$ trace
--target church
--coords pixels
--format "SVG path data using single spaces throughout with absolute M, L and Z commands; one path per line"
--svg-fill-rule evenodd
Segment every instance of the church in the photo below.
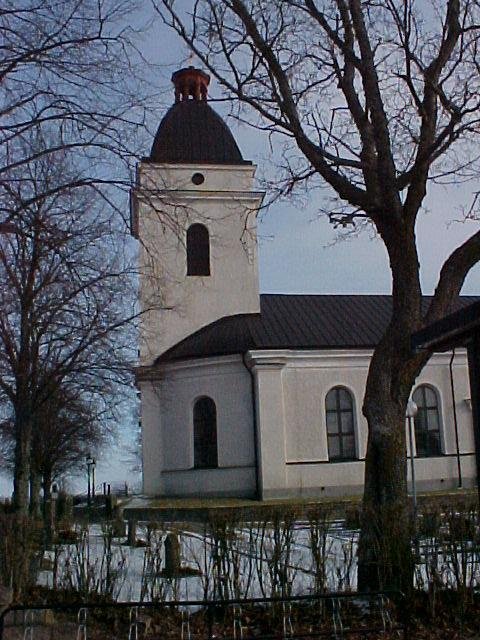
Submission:
M 144 495 L 168 497 L 229 496 L 263 499 L 298 497 L 336 497 L 362 493 L 368 427 L 361 410 L 370 358 L 391 314 L 391 298 L 385 295 L 292 295 L 259 293 L 256 215 L 265 194 L 255 188 L 255 164 L 244 159 L 230 129 L 207 102 L 208 74 L 189 66 L 172 74 L 176 100 L 161 121 L 150 154 L 138 165 L 136 185 L 131 194 L 131 233 L 138 239 L 140 271 L 140 338 L 137 380 L 141 401 Z M 406 426 L 412 432 L 412 451 L 417 489 L 427 491 L 474 486 L 476 474 L 470 395 L 466 351 L 457 348 L 456 352 L 434 354 L 416 382 L 412 397 L 419 410 Z

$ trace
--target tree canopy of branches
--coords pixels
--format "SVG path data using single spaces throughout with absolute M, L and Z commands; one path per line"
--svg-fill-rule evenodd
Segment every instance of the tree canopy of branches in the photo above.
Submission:
M 87 399 L 104 412 L 118 400 L 119 386 L 129 379 L 128 362 L 131 358 L 129 324 L 136 315 L 129 262 L 125 252 L 122 232 L 115 214 L 90 186 L 78 187 L 76 169 L 67 153 L 62 150 L 46 155 L 41 152 L 45 145 L 52 149 L 56 143 L 53 136 L 46 141 L 37 131 L 28 142 L 28 149 L 38 149 L 37 159 L 8 172 L 8 192 L 3 192 L 2 205 L 8 210 L 19 210 L 23 214 L 16 219 L 14 232 L 0 238 L 0 306 L 0 397 L 13 415 L 15 448 L 14 455 L 14 505 L 17 511 L 27 511 L 33 445 L 36 435 L 34 429 L 57 411 L 65 424 L 82 410 Z
M 408 586 L 412 576 L 407 499 L 405 444 L 405 413 L 411 387 L 430 354 L 411 352 L 410 334 L 451 311 L 467 274 L 480 258 L 480 232 L 475 233 L 447 257 L 428 307 L 423 309 L 415 228 L 430 181 L 447 175 L 454 181 L 478 176 L 480 128 L 480 3 L 476 0 L 384 0 L 196 0 L 190 15 L 174 0 L 155 0 L 155 7 L 164 22 L 177 32 L 232 100 L 245 106 L 240 116 L 260 128 L 283 137 L 287 145 L 284 189 L 288 190 L 305 182 L 327 185 L 338 206 L 335 217 L 342 222 L 359 218 L 373 226 L 385 244 L 391 268 L 393 307 L 390 323 L 374 352 L 369 371 L 363 409 L 369 425 L 360 556 L 360 585 Z
M 58 3 L 47 0 L 6 0 L 0 9 L 0 28 L 2 35 L 0 46 L 0 189 L 8 192 L 10 171 L 26 168 L 40 156 L 52 156 L 59 150 L 72 155 L 84 171 L 76 176 L 79 185 L 92 184 L 113 204 L 110 185 L 128 188 L 130 161 L 135 156 L 137 140 L 136 134 L 142 126 L 148 90 L 142 80 L 140 57 L 135 46 L 136 34 L 132 26 L 139 4 L 126 0 L 64 0 Z M 55 129 L 57 136 L 39 150 L 24 144 L 32 131 L 51 131 Z M 22 212 L 2 208 L 3 218 L 9 220 Z M 64 188 L 65 182 L 58 181 L 56 190 Z

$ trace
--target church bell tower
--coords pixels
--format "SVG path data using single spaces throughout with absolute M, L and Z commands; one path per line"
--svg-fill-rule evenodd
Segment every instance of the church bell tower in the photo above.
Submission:
M 186 337 L 205 326 L 225 316 L 260 312 L 256 228 L 256 214 L 264 194 L 254 190 L 255 165 L 244 160 L 232 134 L 224 121 L 210 106 L 206 98 L 210 77 L 201 70 L 190 67 L 175 72 L 171 78 L 175 88 L 175 102 L 161 121 L 150 154 L 138 166 L 136 186 L 132 193 L 132 233 L 140 242 L 140 305 L 142 313 L 140 324 L 140 366 L 151 366 L 159 356 Z

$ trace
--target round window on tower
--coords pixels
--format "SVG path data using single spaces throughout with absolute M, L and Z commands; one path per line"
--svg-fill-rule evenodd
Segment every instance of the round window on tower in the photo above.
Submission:
M 204 175 L 201 173 L 198 172 L 193 174 L 191 179 L 192 183 L 198 186 L 204 183 L 205 179 Z

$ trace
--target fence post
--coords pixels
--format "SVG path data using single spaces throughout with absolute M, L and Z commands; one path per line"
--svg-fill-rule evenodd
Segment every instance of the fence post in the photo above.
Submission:
M 139 611 L 138 606 L 130 607 L 129 614 L 129 637 L 128 635 L 129 640 L 138 640 L 138 631 Z
M 3 640 L 4 622 L 4 618 L 7 612 L 8 612 L 8 608 L 3 608 L 5 609 L 0 609 L 0 640 Z
M 88 614 L 88 610 L 86 607 L 82 607 L 78 610 L 77 617 L 77 640 L 87 640 L 87 634 Z
M 410 636 L 411 616 L 411 608 L 405 601 L 405 597 L 403 597 L 403 601 L 404 629 L 404 638 L 405 640 L 409 640 Z
M 212 603 L 208 602 L 207 605 L 207 612 L 208 634 L 208 640 L 212 640 L 213 632 L 213 624 L 214 618 L 213 611 L 213 607 Z

